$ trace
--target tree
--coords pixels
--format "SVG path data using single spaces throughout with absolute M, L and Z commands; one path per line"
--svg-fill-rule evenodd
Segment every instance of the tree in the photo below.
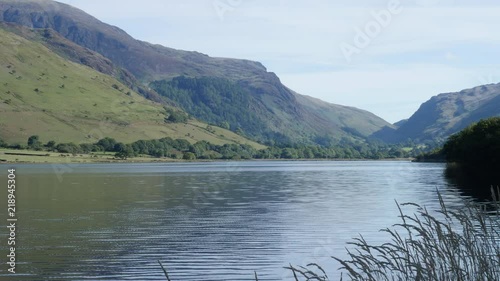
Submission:
M 103 148 L 104 151 L 113 151 L 117 142 L 116 140 L 112 138 L 107 137 L 105 138 L 100 140 L 95 144 Z
M 117 143 L 114 148 L 114 151 L 116 151 L 115 156 L 117 158 L 125 160 L 130 157 L 133 157 L 135 153 L 132 145 L 126 145 L 122 143 Z
M 63 144 L 59 144 L 56 146 L 56 150 L 60 153 L 70 153 L 74 155 L 81 152 L 81 149 L 79 145 L 74 143 L 61 143 Z
M 281 158 L 288 159 L 294 159 L 298 158 L 297 151 L 295 149 L 291 148 L 284 148 L 282 152 Z
M 494 117 L 496 118 L 485 119 L 466 128 L 457 134 L 451 136 L 442 148 L 448 162 L 455 162 L 477 166 L 477 165 L 485 167 L 500 166 L 500 117 Z
M 500 116 L 488 119 L 484 119 L 470 126 L 458 133 L 449 137 L 443 148 L 444 153 L 448 162 L 454 162 L 473 167 L 476 169 L 481 169 L 492 170 L 500 168 Z
M 121 152 L 125 150 L 126 150 L 126 146 L 125 144 L 120 142 L 121 143 L 116 143 L 114 146 L 113 151 L 116 152 Z
M 114 151 L 116 151 L 115 156 L 117 158 L 125 160 L 126 159 L 135 155 L 134 147 L 130 144 L 125 144 L 120 142 L 116 144 L 115 143 Z
M 182 151 L 187 150 L 189 149 L 191 145 L 187 140 L 183 139 L 175 139 L 177 140 L 173 141 L 173 146 L 177 149 Z
M 1 139 L 0 140 L 0 147 L 7 147 L 7 143 Z
M 176 111 L 167 108 L 166 111 L 166 112 L 168 115 L 169 116 L 165 118 L 165 122 L 180 123 L 184 123 L 188 121 L 188 115 L 185 113 L 181 111 Z
M 33 135 L 28 138 L 28 148 L 36 150 L 40 150 L 42 145 L 41 144 L 40 140 L 38 135 Z
M 220 123 L 220 127 L 228 130 L 230 129 L 230 124 L 226 121 L 224 121 Z
M 54 149 L 56 146 L 56 142 L 52 140 L 53 141 L 46 142 L 48 143 L 44 146 L 50 150 Z
M 196 160 L 196 155 L 194 153 L 190 152 L 185 152 L 183 155 L 183 159 L 186 160 Z
M 235 132 L 237 133 L 235 134 L 242 135 L 243 137 L 244 133 L 244 132 L 242 128 L 240 127 L 238 127 Z

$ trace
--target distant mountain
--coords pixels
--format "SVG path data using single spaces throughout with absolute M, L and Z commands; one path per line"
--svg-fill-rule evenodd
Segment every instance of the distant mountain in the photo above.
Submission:
M 0 21 L 2 21 L 37 29 L 52 29 L 65 38 L 84 48 L 97 52 L 116 66 L 126 71 L 120 74 L 142 82 L 143 88 L 153 87 L 147 98 L 157 98 L 154 90 L 161 91 L 163 102 L 172 103 L 204 121 L 218 124 L 222 121 L 229 121 L 229 127 L 255 139 L 265 142 L 276 140 L 287 142 L 317 143 L 329 138 L 333 141 L 363 139 L 385 127 L 394 128 L 391 124 L 368 112 L 350 107 L 335 105 L 297 94 L 283 85 L 275 74 L 267 71 L 261 63 L 245 60 L 222 58 L 213 58 L 200 53 L 177 50 L 136 40 L 119 28 L 105 24 L 80 10 L 68 5 L 46 0 L 0 0 Z M 217 103 L 218 99 L 223 102 L 226 97 L 223 89 L 213 88 L 211 84 L 220 85 L 222 81 L 244 96 L 245 103 L 234 104 L 232 109 L 228 111 L 227 104 Z M 185 78 L 194 81 L 209 79 L 207 87 L 212 87 L 211 100 L 206 99 L 204 86 L 200 88 L 175 85 L 174 78 L 180 79 Z M 180 97 L 178 93 L 188 93 L 188 97 Z
M 234 143 L 247 143 L 259 148 L 263 147 L 229 131 L 216 127 L 208 128 L 206 124 L 193 120 L 183 123 L 166 123 L 167 112 L 163 105 L 146 99 L 110 75 L 104 74 L 93 69 L 60 56 L 36 40 L 29 40 L 25 38 L 38 38 L 38 32 L 16 27 L 16 33 L 11 32 L 13 26 L 0 25 L 0 138 L 10 143 L 25 143 L 30 135 L 39 135 L 43 141 L 90 143 L 104 137 L 112 137 L 124 142 L 130 142 L 141 139 L 159 139 L 164 137 L 181 138 L 193 142 L 206 140 L 215 144 Z M 86 50 L 87 61 L 102 62 L 104 66 L 111 65 L 102 56 Z M 109 73 L 114 73 L 111 67 Z
M 385 140 L 395 142 L 408 139 L 421 140 L 444 139 L 452 134 L 456 133 L 475 122 L 488 117 L 500 116 L 500 84 L 492 84 L 488 85 L 484 85 L 454 93 L 445 93 L 433 97 L 428 101 L 421 105 L 417 112 L 397 129 L 395 130 L 386 129 L 374 135 Z
M 408 119 L 404 119 L 402 120 L 401 120 L 393 124 L 395 128 L 399 128 L 404 125 L 404 124 L 408 122 Z

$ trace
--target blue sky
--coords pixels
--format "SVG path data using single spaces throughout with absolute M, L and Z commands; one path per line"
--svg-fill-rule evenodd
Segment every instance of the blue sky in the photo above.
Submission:
M 283 83 L 299 93 L 320 98 L 329 102 L 357 107 L 368 110 L 392 123 L 411 116 L 423 102 L 440 93 L 457 91 L 479 85 L 500 82 L 500 19 L 500 4 L 492 0 L 476 1 L 446 0 L 363 0 L 340 1 L 324 0 L 309 1 L 289 0 L 140 0 L 105 1 L 99 0 L 58 0 L 84 10 L 103 21 L 121 28 L 138 39 L 184 50 L 195 50 L 212 56 L 242 58 L 260 61 L 271 71 L 277 73 Z

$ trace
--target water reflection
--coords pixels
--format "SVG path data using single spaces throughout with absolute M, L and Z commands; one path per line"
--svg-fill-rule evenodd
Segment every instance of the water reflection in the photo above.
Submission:
M 500 171 L 479 171 L 458 165 L 447 165 L 445 172 L 445 177 L 450 185 L 455 187 L 465 196 L 470 196 L 482 202 L 487 201 L 491 201 L 493 196 L 491 188 L 493 187 L 495 191 L 499 185 L 500 187 Z
M 60 181 L 50 166 L 18 165 L 18 177 L 19 217 L 23 219 L 19 230 L 21 266 L 16 280 L 165 280 L 156 260 L 161 260 L 171 272 L 171 280 L 250 280 L 256 270 L 261 280 L 290 280 L 290 273 L 282 268 L 290 263 L 303 265 L 312 262 L 320 263 L 327 271 L 332 280 L 336 279 L 335 271 L 340 266 L 329 259 L 333 255 L 345 258 L 345 244 L 360 232 L 371 243 L 383 243 L 388 239 L 377 230 L 399 222 L 396 202 L 413 202 L 427 206 L 431 211 L 440 209 L 436 189 L 440 190 L 450 207 L 462 207 L 461 197 L 449 187 L 443 176 L 444 165 L 431 163 L 387 162 L 224 162 L 216 163 L 93 165 L 77 166 Z

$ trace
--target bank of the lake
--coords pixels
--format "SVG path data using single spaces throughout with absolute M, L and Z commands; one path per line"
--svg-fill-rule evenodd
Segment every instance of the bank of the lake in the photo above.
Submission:
M 0 149 L 0 163 L 7 163 L 11 164 L 14 163 L 37 164 L 54 164 L 75 163 L 79 164 L 86 163 L 141 163 L 174 162 L 184 161 L 182 159 L 164 158 L 157 158 L 146 156 L 131 157 L 126 159 L 120 159 L 116 158 L 114 153 L 106 152 L 87 154 L 71 154 L 51 152 L 41 151 L 25 150 Z
M 73 163 L 77 164 L 106 163 L 166 163 L 189 162 L 207 162 L 230 161 L 236 161 L 234 160 L 212 159 L 214 160 L 204 159 L 188 160 L 175 158 L 161 157 L 162 158 L 145 155 L 123 159 L 116 158 L 115 153 L 109 152 L 105 152 L 86 154 L 72 154 L 42 151 L 26 150 L 0 149 L 0 164 L 13 164 L 17 163 L 22 164 L 62 164 Z M 319 159 L 243 159 L 238 161 L 412 161 L 414 158 L 401 158 L 379 159 Z

